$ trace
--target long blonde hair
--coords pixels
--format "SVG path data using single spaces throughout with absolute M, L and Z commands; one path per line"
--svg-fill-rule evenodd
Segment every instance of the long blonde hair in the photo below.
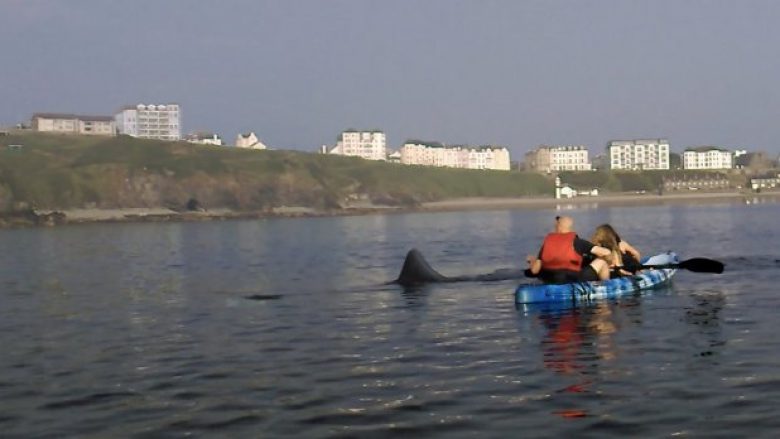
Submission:
M 592 243 L 608 249 L 612 252 L 611 258 L 607 261 L 614 266 L 622 266 L 623 264 L 621 252 L 619 246 L 620 238 L 612 227 L 608 224 L 603 224 L 598 226 L 595 230 L 591 240 Z

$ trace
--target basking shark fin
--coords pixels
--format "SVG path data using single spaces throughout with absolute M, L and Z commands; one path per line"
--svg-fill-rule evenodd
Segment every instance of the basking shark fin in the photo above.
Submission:
M 468 281 L 497 281 L 515 279 L 521 279 L 529 275 L 528 270 L 510 269 L 500 269 L 488 274 L 472 275 L 464 275 L 452 277 L 445 276 L 434 270 L 419 251 L 413 248 L 407 254 L 401 271 L 398 278 L 393 282 L 405 286 L 410 286 L 428 283 L 438 283 Z
M 434 270 L 428 263 L 423 256 L 418 250 L 413 248 L 407 254 L 403 266 L 399 275 L 395 282 L 401 285 L 407 286 L 435 282 L 448 282 L 450 279 Z

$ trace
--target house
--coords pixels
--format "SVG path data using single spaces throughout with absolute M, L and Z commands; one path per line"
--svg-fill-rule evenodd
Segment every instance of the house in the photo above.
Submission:
M 254 132 L 251 132 L 246 134 L 238 134 L 236 139 L 235 146 L 241 148 L 256 149 L 260 149 L 262 150 L 267 149 L 267 146 L 260 141 L 257 137 Z
M 64 113 L 36 113 L 32 115 L 31 126 L 34 131 L 69 134 L 115 136 L 115 129 L 114 118 L 107 116 L 87 116 Z
M 200 132 L 192 134 L 185 137 L 185 140 L 191 143 L 202 144 L 207 145 L 222 146 L 223 142 L 221 138 L 216 134 L 209 132 Z

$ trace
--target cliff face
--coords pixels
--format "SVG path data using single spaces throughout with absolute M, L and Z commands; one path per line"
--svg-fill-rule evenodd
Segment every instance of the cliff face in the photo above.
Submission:
M 0 138 L 0 211 L 17 211 L 32 208 L 39 209 L 164 207 L 178 210 L 196 206 L 208 209 L 225 208 L 242 211 L 261 211 L 283 206 L 299 206 L 322 210 L 342 208 L 351 204 L 413 205 L 419 202 L 456 197 L 493 196 L 499 197 L 552 194 L 552 182 L 539 175 L 497 171 L 477 171 L 419 167 L 368 161 L 360 159 L 289 151 L 256 151 L 178 143 L 143 140 L 126 137 L 106 138 L 25 134 Z M 8 149 L 8 144 L 21 144 L 22 148 Z

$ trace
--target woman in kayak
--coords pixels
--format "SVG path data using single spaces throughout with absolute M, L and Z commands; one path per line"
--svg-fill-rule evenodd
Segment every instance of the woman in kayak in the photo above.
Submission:
M 546 283 L 559 284 L 576 282 L 605 280 L 609 278 L 609 266 L 606 259 L 612 252 L 607 248 L 599 246 L 578 237 L 574 230 L 574 223 L 572 218 L 567 216 L 557 216 L 554 231 L 547 235 L 537 256 L 528 256 L 527 261 L 529 265 L 529 275 L 538 277 Z M 596 256 L 588 263 L 584 263 L 584 256 Z
M 625 241 L 621 240 L 619 236 L 611 225 L 607 224 L 601 224 L 596 229 L 590 241 L 597 245 L 609 249 L 611 254 L 603 259 L 609 264 L 611 278 L 630 275 L 635 273 L 639 270 L 641 255 L 638 250 Z

